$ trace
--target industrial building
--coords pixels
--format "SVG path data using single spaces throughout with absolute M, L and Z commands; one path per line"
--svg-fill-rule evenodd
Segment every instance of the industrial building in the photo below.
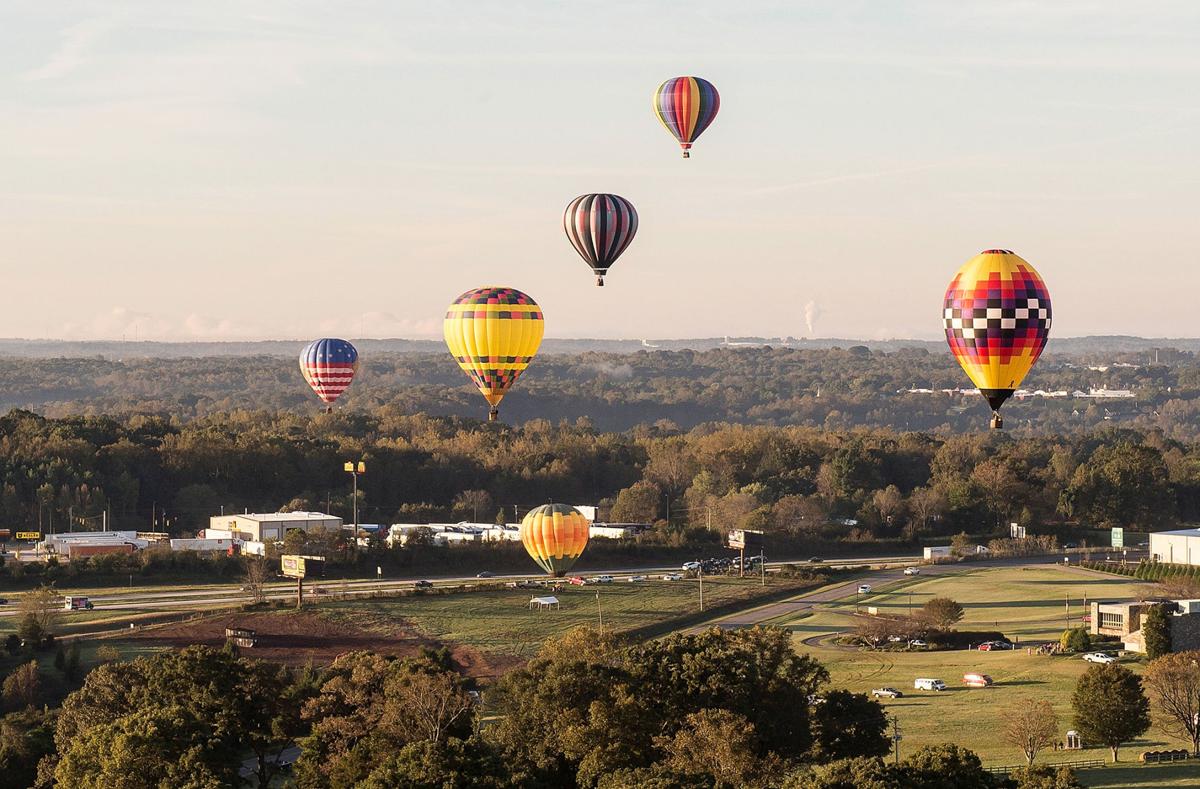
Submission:
M 343 524 L 342 518 L 317 512 L 276 513 L 211 516 L 209 528 L 205 530 L 205 538 L 218 538 L 228 536 L 245 541 L 262 542 L 273 542 L 283 540 L 288 532 L 297 529 L 305 532 L 339 530 Z
M 137 531 L 100 531 L 96 532 L 70 532 L 47 535 L 40 543 L 41 550 L 69 559 L 75 559 L 111 553 L 131 553 L 144 548 L 149 544 L 148 540 L 139 538 Z
M 1157 605 L 1168 605 L 1170 612 L 1169 617 L 1172 651 L 1179 651 L 1200 649 L 1200 600 L 1190 599 L 1167 602 L 1157 601 L 1113 602 L 1092 601 L 1091 608 L 1090 634 L 1116 637 L 1122 641 L 1126 650 L 1134 652 L 1145 652 L 1144 638 L 1141 631 L 1143 619 L 1150 607 Z
M 1200 529 L 1193 528 L 1151 533 L 1149 537 L 1149 553 L 1151 560 L 1172 564 L 1200 565 Z

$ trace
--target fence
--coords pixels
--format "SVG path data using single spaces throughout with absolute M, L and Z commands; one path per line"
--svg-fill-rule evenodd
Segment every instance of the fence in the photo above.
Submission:
M 1041 766 L 1048 766 L 1054 768 L 1068 767 L 1074 769 L 1078 769 L 1104 767 L 1107 763 L 1102 759 L 1087 759 L 1050 763 L 1045 763 Z M 985 769 L 994 775 L 1006 776 L 1011 773 L 1028 765 L 1014 765 L 994 767 L 986 767 Z

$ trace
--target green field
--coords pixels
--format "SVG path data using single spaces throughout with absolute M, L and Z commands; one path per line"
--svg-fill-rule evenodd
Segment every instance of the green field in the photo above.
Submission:
M 653 625 L 699 611 L 699 592 L 697 580 L 663 581 L 654 576 L 645 583 L 618 582 L 604 585 L 568 586 L 559 592 L 506 589 L 470 593 L 369 599 L 322 604 L 320 610 L 325 616 L 346 620 L 357 627 L 391 633 L 398 619 L 406 621 L 431 638 L 468 645 L 489 652 L 527 657 L 534 655 L 544 640 L 579 625 L 599 626 L 602 613 L 604 628 L 621 631 Z M 704 578 L 705 607 L 752 598 L 779 588 L 782 581 L 770 578 L 764 591 L 758 579 L 729 577 Z M 526 607 L 531 596 L 554 594 L 562 602 L 559 610 L 531 611 Z
M 1010 651 L 876 652 L 842 648 L 829 643 L 825 637 L 852 628 L 853 599 L 820 607 L 809 616 L 776 622 L 794 631 L 796 647 L 820 659 L 829 670 L 834 684 L 865 693 L 878 686 L 892 686 L 906 693 L 902 699 L 885 701 L 889 714 L 897 715 L 903 734 L 902 755 L 926 744 L 952 741 L 976 751 L 987 765 L 1019 764 L 1020 753 L 997 738 L 1005 707 L 1028 697 L 1049 700 L 1059 714 L 1062 733 L 1071 727 L 1070 699 L 1077 679 L 1089 665 L 1077 657 L 1029 655 L 1025 649 Z M 1067 623 L 1066 599 L 1071 599 L 1071 623 L 1079 625 L 1083 600 L 1133 598 L 1140 583 L 1127 579 L 1047 565 L 1043 567 L 970 569 L 950 575 L 909 578 L 860 601 L 881 611 L 904 612 L 935 596 L 952 597 L 967 609 L 959 628 L 1001 630 L 1012 639 L 1030 645 L 1057 638 Z M 1118 779 L 1110 768 L 1080 772 L 1093 786 L 1200 786 L 1200 764 L 1124 769 Z M 1124 747 L 1120 758 L 1130 763 L 1142 749 L 1183 746 L 1155 726 L 1144 739 Z M 1091 749 L 1066 753 L 1044 752 L 1040 759 L 1047 762 L 1107 757 L 1107 749 Z M 991 674 L 997 685 L 986 689 L 966 689 L 960 680 L 967 670 Z M 939 693 L 912 690 L 915 677 L 943 678 L 950 689 Z M 1138 672 L 1143 664 L 1132 658 L 1125 663 Z

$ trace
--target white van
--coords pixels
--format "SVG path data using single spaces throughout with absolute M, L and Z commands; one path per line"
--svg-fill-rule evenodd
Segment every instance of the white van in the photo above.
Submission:
M 863 584 L 858 587 L 858 594 L 869 594 L 872 587 L 868 584 Z
M 937 691 L 945 690 L 947 686 L 941 679 L 929 678 L 917 678 L 914 682 L 914 688 L 918 690 Z

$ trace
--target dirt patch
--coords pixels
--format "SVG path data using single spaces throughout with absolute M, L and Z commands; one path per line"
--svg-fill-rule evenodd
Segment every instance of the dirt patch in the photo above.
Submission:
M 307 665 L 326 666 L 343 653 L 354 651 L 370 651 L 380 654 L 405 657 L 417 654 L 422 647 L 447 647 L 465 675 L 481 679 L 494 679 L 522 663 L 521 659 L 500 655 L 488 655 L 470 647 L 454 644 L 444 644 L 421 634 L 405 622 L 397 622 L 390 633 L 362 630 L 342 621 L 337 621 L 309 612 L 266 611 L 222 614 L 150 628 L 124 637 L 122 641 L 141 646 L 158 646 L 176 648 L 199 644 L 220 648 L 226 644 L 226 627 L 246 628 L 255 631 L 255 646 L 241 649 L 243 655 L 295 666 Z

